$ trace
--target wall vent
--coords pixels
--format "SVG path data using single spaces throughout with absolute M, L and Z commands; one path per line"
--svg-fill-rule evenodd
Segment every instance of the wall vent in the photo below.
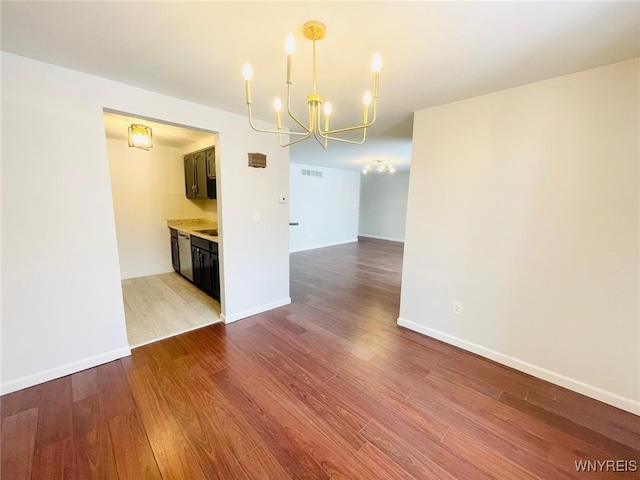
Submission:
M 323 172 L 314 170 L 302 169 L 301 172 L 303 176 L 322 177 L 323 177 Z

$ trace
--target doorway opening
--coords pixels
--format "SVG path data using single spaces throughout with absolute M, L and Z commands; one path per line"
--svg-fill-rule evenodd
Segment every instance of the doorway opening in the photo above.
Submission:
M 172 234 L 180 230 L 188 239 L 190 231 L 207 230 L 211 234 L 218 226 L 217 176 L 215 166 L 220 160 L 214 155 L 209 161 L 207 173 L 212 169 L 213 175 L 209 180 L 214 190 L 213 198 L 187 198 L 186 190 L 185 163 L 190 154 L 207 150 L 218 151 L 219 141 L 218 133 L 123 113 L 105 110 L 104 119 L 124 305 L 128 340 L 131 347 L 136 347 L 220 321 L 221 307 L 219 292 L 216 299 L 210 289 L 202 289 L 192 276 L 180 273 L 180 263 L 174 256 L 180 252 L 173 249 Z M 128 130 L 132 124 L 150 127 L 152 134 L 152 147 L 147 149 L 129 147 Z M 221 238 L 216 231 L 216 236 L 208 235 L 210 245 L 218 252 L 217 245 Z

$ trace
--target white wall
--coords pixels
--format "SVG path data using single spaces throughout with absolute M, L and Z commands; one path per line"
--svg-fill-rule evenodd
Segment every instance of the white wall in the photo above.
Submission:
M 290 222 L 299 222 L 299 226 L 290 226 L 290 251 L 293 252 L 353 242 L 357 241 L 358 223 L 358 211 L 360 180 L 357 172 L 291 163 L 290 168 Z M 302 175 L 303 169 L 322 173 L 322 177 Z
M 639 63 L 637 59 L 416 112 L 399 323 L 633 412 L 640 413 L 639 211 Z M 452 315 L 453 301 L 463 302 L 462 316 Z
M 216 200 L 190 200 L 186 198 L 184 188 L 184 169 L 182 149 L 156 145 L 148 151 L 129 147 L 126 141 L 114 139 L 107 139 L 107 145 L 113 200 L 121 278 L 125 279 L 157 274 L 173 271 L 167 219 L 206 218 L 215 221 L 217 215 L 215 211 Z M 214 205 L 206 211 L 205 203 Z
M 114 218 L 102 108 L 220 133 L 219 194 L 219 221 L 225 233 L 222 245 L 223 313 L 227 322 L 289 302 L 288 233 L 288 205 L 278 203 L 278 192 L 288 190 L 288 150 L 280 148 L 271 136 L 252 133 L 244 117 L 2 52 L 2 353 L 1 391 L 5 393 L 93 366 L 128 354 Z M 247 168 L 246 153 L 259 151 L 270 155 L 270 168 L 258 170 Z M 262 209 L 262 223 L 253 223 L 253 210 Z
M 405 227 L 409 181 L 409 172 L 397 172 L 393 174 L 380 174 L 372 173 L 368 175 L 361 175 L 359 226 L 359 235 L 369 237 L 397 241 L 404 241 L 405 235 Z

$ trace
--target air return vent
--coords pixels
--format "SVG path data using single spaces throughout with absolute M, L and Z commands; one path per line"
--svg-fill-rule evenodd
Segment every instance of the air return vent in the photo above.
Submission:
M 303 176 L 322 177 L 323 177 L 323 172 L 314 170 L 302 169 L 301 172 Z

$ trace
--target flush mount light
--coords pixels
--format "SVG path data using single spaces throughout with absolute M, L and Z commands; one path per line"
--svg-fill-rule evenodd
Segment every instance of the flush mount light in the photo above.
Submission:
M 250 127 L 259 132 L 274 133 L 279 135 L 280 146 L 285 147 L 306 140 L 313 136 L 323 148 L 327 148 L 328 140 L 357 144 L 363 144 L 366 138 L 366 129 L 376 121 L 376 109 L 378 96 L 379 74 L 382 64 L 381 56 L 377 52 L 372 59 L 373 80 L 372 91 L 364 94 L 363 100 L 364 110 L 362 123 L 355 126 L 329 130 L 329 119 L 332 112 L 331 103 L 325 102 L 322 109 L 323 99 L 316 89 L 316 42 L 323 39 L 326 35 L 326 26 L 321 22 L 314 19 L 305 23 L 303 27 L 303 36 L 313 42 L 312 71 L 312 92 L 307 97 L 308 120 L 307 124 L 298 119 L 292 112 L 290 104 L 292 79 L 292 58 L 295 51 L 295 39 L 291 33 L 287 38 L 285 44 L 285 50 L 287 54 L 287 69 L 286 80 L 287 86 L 286 109 L 288 114 L 302 131 L 284 131 L 285 135 L 301 136 L 299 138 L 287 143 L 282 142 L 282 128 L 281 111 L 284 103 L 277 97 L 273 104 L 276 113 L 277 130 L 258 129 L 253 124 L 252 114 L 251 81 L 253 73 L 250 63 L 245 64 L 243 70 L 245 82 L 246 101 Z M 337 137 L 334 135 L 352 131 L 362 131 L 362 138 L 356 141 Z M 324 129 L 321 125 L 322 115 L 324 119 Z M 372 112 L 371 119 L 369 112 L 370 104 Z
M 131 124 L 128 129 L 128 143 L 129 147 L 135 147 L 143 149 L 148 150 L 153 147 L 152 133 L 152 129 L 148 126 L 137 124 Z
M 384 173 L 393 174 L 396 170 L 392 165 L 388 164 L 383 164 L 381 160 L 377 160 L 374 168 L 370 165 L 366 165 L 362 172 L 363 175 L 367 175 L 373 172 L 380 173 Z

